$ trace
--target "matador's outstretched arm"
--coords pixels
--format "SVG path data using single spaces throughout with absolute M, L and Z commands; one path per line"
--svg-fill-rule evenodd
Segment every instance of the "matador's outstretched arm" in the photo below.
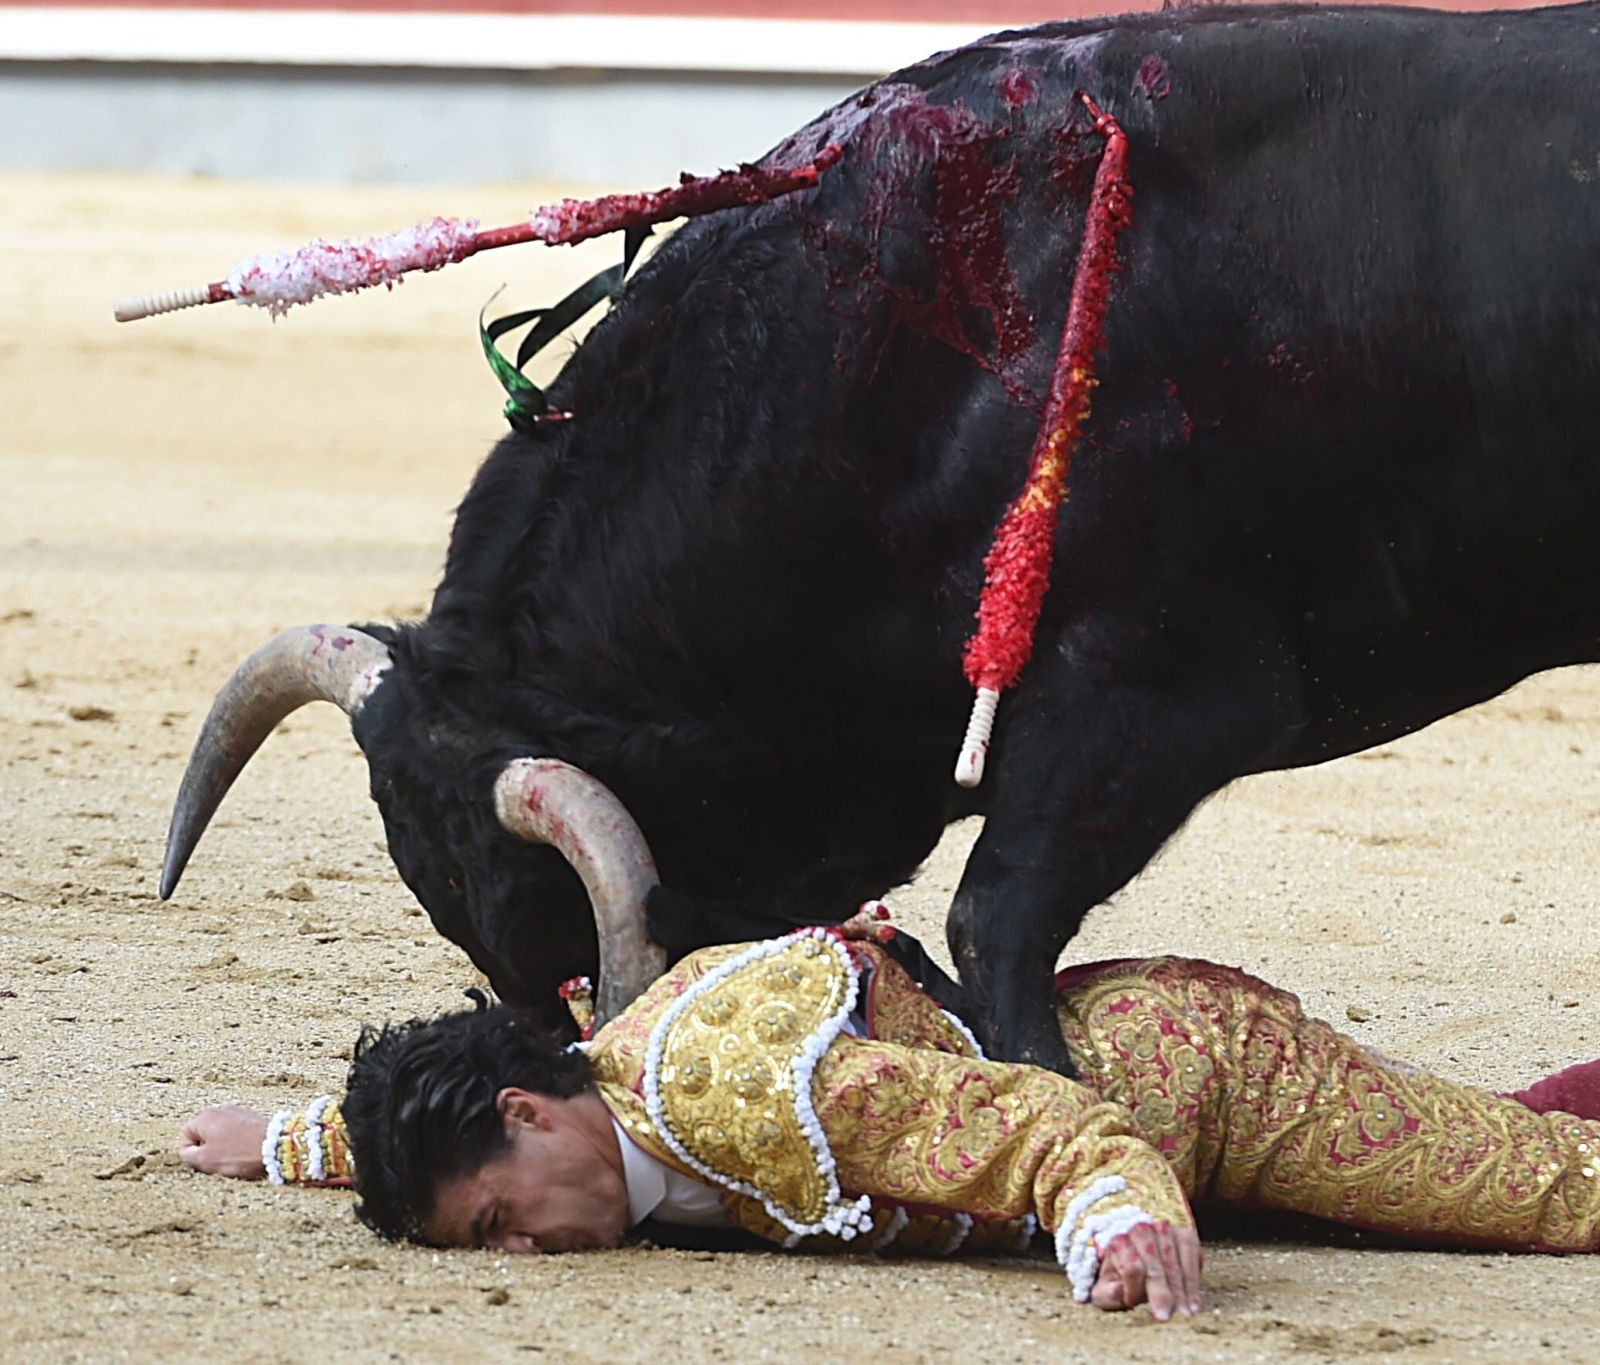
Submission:
M 1079 1301 L 1088 1301 L 1102 1255 L 1115 1237 L 1145 1225 L 1194 1226 L 1187 1200 L 1169 1164 L 1139 1136 L 1132 1115 L 1073 1081 L 1039 1068 L 986 1062 L 870 1040 L 840 1038 L 819 1063 L 812 1086 L 816 1114 L 829 1139 L 842 1189 L 902 1203 L 928 1205 L 967 1213 L 1016 1218 L 1032 1213 L 1055 1238 L 1057 1254 Z
M 214 1106 L 186 1121 L 179 1138 L 179 1155 L 193 1170 L 247 1180 L 267 1179 L 276 1184 L 300 1184 L 340 1187 L 353 1183 L 354 1163 L 338 1099 L 324 1094 L 300 1110 L 281 1110 L 271 1117 L 236 1105 Z

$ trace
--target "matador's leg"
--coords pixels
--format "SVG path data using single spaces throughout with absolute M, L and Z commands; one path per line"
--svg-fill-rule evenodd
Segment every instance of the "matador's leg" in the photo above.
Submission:
M 1600 1123 L 1563 1112 L 1536 1113 L 1553 1094 L 1576 1099 L 1580 1077 L 1565 1073 L 1528 1091 L 1531 1105 L 1459 1085 L 1387 1060 L 1304 1013 L 1297 998 L 1241 971 L 1190 961 L 1166 959 L 1099 967 L 1084 981 L 1064 981 L 1058 1002 L 1064 1034 L 1084 1077 L 1104 1096 L 1130 1106 L 1145 1137 L 1170 1161 L 1197 1205 L 1211 1199 L 1245 1207 L 1269 1207 L 1450 1245 L 1557 1251 L 1600 1248 Z
M 1357 1226 L 1446 1243 L 1516 1250 L 1587 1251 L 1600 1247 L 1600 1123 L 1558 1111 L 1542 1114 L 1523 1104 L 1391 1062 L 1316 1020 L 1305 1019 L 1294 996 L 1266 988 L 1231 1060 L 1236 1074 L 1213 1192 L 1227 1202 L 1289 1210 Z

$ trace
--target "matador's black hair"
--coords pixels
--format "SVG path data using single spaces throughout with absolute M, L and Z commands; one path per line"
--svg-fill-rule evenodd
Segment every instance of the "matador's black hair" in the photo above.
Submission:
M 559 1098 L 573 1097 L 593 1085 L 587 1058 L 509 1005 L 480 1007 L 362 1031 L 349 1071 L 343 1110 L 356 1171 L 357 1216 L 385 1238 L 426 1241 L 425 1228 L 443 1181 L 478 1169 L 508 1144 L 496 1098 L 508 1086 Z

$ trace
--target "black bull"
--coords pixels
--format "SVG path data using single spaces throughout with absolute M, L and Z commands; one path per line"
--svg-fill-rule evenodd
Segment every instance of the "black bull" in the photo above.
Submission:
M 488 459 L 461 507 L 432 611 L 421 623 L 375 629 L 395 661 L 354 722 L 397 866 L 442 932 L 469 952 L 505 998 L 549 1008 L 558 981 L 595 966 L 595 937 L 578 879 L 554 852 L 509 837 L 490 810 L 490 784 L 509 758 L 553 754 L 611 786 L 643 826 L 673 900 L 657 924 L 686 942 L 734 932 L 714 902 L 741 901 L 793 921 L 834 920 L 912 874 L 954 818 L 987 816 L 950 913 L 949 937 L 977 1030 L 997 1055 L 1066 1064 L 1050 1005 L 1050 971 L 1087 911 L 1134 876 L 1203 798 L 1240 775 L 1319 762 L 1404 734 L 1551 666 L 1596 659 L 1600 512 L 1600 6 L 1468 17 L 1406 10 L 1221 10 L 1069 24 L 1002 36 L 900 73 L 824 116 L 770 158 L 791 165 L 838 141 L 846 155 L 816 191 L 691 223 L 661 249 L 564 368 L 549 397 L 574 419 L 506 437 Z M 1004 702 L 984 784 L 966 792 L 950 779 L 971 696 L 960 666 L 996 521 L 1021 486 L 1062 325 L 1099 142 L 1072 96 L 1081 87 L 1127 129 L 1136 218 L 1122 238 L 1092 419 L 1074 467 L 1033 660 Z

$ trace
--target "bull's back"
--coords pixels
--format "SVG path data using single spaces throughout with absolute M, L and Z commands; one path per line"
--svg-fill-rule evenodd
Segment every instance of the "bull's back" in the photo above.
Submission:
M 971 699 L 959 667 L 996 522 L 1023 482 L 1065 315 L 1100 141 L 1072 97 L 1082 87 L 1128 129 L 1136 221 L 1122 239 L 1090 429 L 1075 461 L 1030 679 L 1051 659 L 1102 660 L 1117 678 L 1192 677 L 1219 663 L 1263 669 L 1285 721 L 1249 762 L 1278 767 L 1377 742 L 1593 649 L 1595 466 L 1600 130 L 1589 100 L 1600 66 L 1591 7 L 1472 17 L 1392 10 L 1211 11 L 1062 25 L 999 38 L 903 72 L 832 111 L 774 154 L 792 163 L 838 141 L 846 154 L 812 194 L 691 224 L 650 261 L 550 390 L 553 403 L 582 415 L 552 446 L 548 477 L 476 597 L 528 603 L 519 675 L 529 694 L 581 697 L 589 713 L 637 718 L 650 761 L 624 770 L 611 732 L 563 754 L 625 790 L 675 880 L 711 894 L 803 901 L 842 904 L 907 876 L 948 819 L 978 803 L 948 782 L 950 749 Z M 888 775 L 843 801 L 836 776 L 844 767 Z M 496 459 L 510 469 L 529 456 L 514 442 Z M 755 831 L 731 850 L 722 829 Z
M 991 261 L 1009 272 L 1034 324 L 1026 387 L 1040 389 L 1062 324 L 1097 144 L 1074 114 L 1071 96 L 1080 87 L 1114 111 L 1128 132 L 1136 223 L 1123 239 L 1091 432 L 1074 470 L 1047 610 L 1047 628 L 1071 634 L 1092 617 L 1192 622 L 1194 650 L 1217 648 L 1217 602 L 1236 603 L 1252 648 L 1292 677 L 1301 694 L 1292 743 L 1264 757 L 1264 765 L 1316 760 L 1402 732 L 1496 692 L 1535 669 L 1596 657 L 1595 590 L 1600 584 L 1600 229 L 1600 8 L 1580 5 L 1555 11 L 1462 16 L 1415 10 L 1215 11 L 1062 27 L 1003 39 L 921 70 L 917 100 L 973 112 L 973 125 L 1003 130 L 989 157 L 1015 170 L 1008 197 L 1005 252 Z M 973 477 L 996 514 L 1025 472 L 1028 419 L 994 404 L 956 438 L 986 452 Z M 940 177 L 963 169 L 934 138 L 926 212 L 940 233 Z M 988 305 L 989 382 L 1004 380 L 1005 311 Z M 978 536 L 960 573 L 970 576 L 987 538 Z

